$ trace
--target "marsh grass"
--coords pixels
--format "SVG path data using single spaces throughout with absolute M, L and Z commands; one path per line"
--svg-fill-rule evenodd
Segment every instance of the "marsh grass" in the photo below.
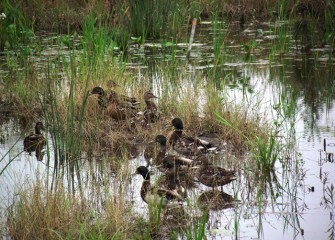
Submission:
M 174 38 L 180 34 L 180 30 L 188 17 L 188 12 L 186 8 L 186 2 L 180 1 L 169 1 L 168 3 L 160 0 L 155 1 L 140 1 L 136 2 L 132 1 L 129 2 L 130 22 L 130 32 L 137 37 L 141 36 L 144 39 L 148 38 L 152 38 L 156 39 L 166 34 L 168 36 L 174 36 Z
M 88 210 L 85 206 L 85 201 L 82 202 L 72 195 L 68 195 L 64 188 L 59 186 L 57 191 L 55 192 L 48 191 L 40 182 L 29 190 L 18 193 L 19 200 L 9 207 L 8 216 L 9 234 L 14 238 L 20 239 L 33 238 L 56 238 L 58 235 L 65 236 L 69 234 L 67 233 L 73 231 L 71 235 L 78 236 L 81 223 L 88 220 L 84 218 L 89 217 Z M 45 226 L 42 228 L 39 226 Z
M 33 31 L 31 29 L 31 21 L 24 16 L 21 11 L 19 5 L 11 2 L 7 0 L 3 0 L 2 3 L 1 13 L 5 13 L 6 17 L 0 20 L 0 50 L 3 51 L 5 47 L 8 49 L 14 49 L 18 48 L 20 43 L 28 44 L 28 43 L 33 35 Z
M 39 178 L 33 185 L 26 185 L 24 189 L 17 193 L 16 199 L 8 209 L 7 220 L 9 234 L 12 238 L 19 239 L 26 239 L 35 238 L 44 239 L 93 238 L 99 236 L 100 239 L 112 239 L 110 238 L 122 239 L 130 237 L 133 233 L 130 229 L 137 226 L 136 220 L 129 212 L 129 207 L 122 193 L 118 197 L 107 194 L 103 196 L 107 198 L 104 201 L 103 211 L 101 211 L 94 206 L 92 200 L 88 198 L 75 195 L 69 193 L 65 186 L 60 185 L 52 191 L 40 176 Z M 98 186 L 91 185 L 88 191 L 100 191 Z
M 276 145 L 276 141 L 274 136 L 270 135 L 269 139 L 262 140 L 258 137 L 256 137 L 256 142 L 258 151 L 258 155 L 256 156 L 256 160 L 258 168 L 261 172 L 269 172 L 274 170 L 275 164 L 276 162 L 279 158 L 279 154 L 280 150 L 278 145 Z
M 208 211 L 206 210 L 203 214 L 202 218 L 199 221 L 193 220 L 193 225 L 192 223 L 191 227 L 186 230 L 186 239 L 194 239 L 199 240 L 204 239 L 205 235 L 205 231 L 206 223 L 208 219 Z
M 150 72 L 139 69 L 131 70 L 130 76 L 124 74 L 124 59 L 115 55 L 113 38 L 121 33 L 121 46 L 126 46 L 127 32 L 109 31 L 110 22 L 97 19 L 92 15 L 88 15 L 83 25 L 82 49 L 78 52 L 75 48 L 69 48 L 69 54 L 59 54 L 62 63 L 59 68 L 53 68 L 50 59 L 45 81 L 36 77 L 34 66 L 25 61 L 26 75 L 8 77 L 15 83 L 5 82 L 11 91 L 12 100 L 21 114 L 31 121 L 43 114 L 51 139 L 54 155 L 55 166 L 51 186 L 45 186 L 39 181 L 29 189 L 18 194 L 18 198 L 9 209 L 8 224 L 10 236 L 15 239 L 34 238 L 52 239 L 57 238 L 112 238 L 127 239 L 138 233 L 140 239 L 149 239 L 164 230 L 162 206 L 149 206 L 149 222 L 140 218 L 134 220 L 132 212 L 124 192 L 118 191 L 119 195 L 109 196 L 108 192 L 118 190 L 91 185 L 90 190 L 103 199 L 104 203 L 101 208 L 93 208 L 91 199 L 86 197 L 86 186 L 83 180 L 83 164 L 82 159 L 87 152 L 90 161 L 98 151 L 97 159 L 110 163 L 102 166 L 98 173 L 103 175 L 103 184 L 107 184 L 110 180 L 107 169 L 111 170 L 118 189 L 122 188 L 125 179 L 129 178 L 129 159 L 139 152 L 132 153 L 133 141 L 142 141 L 153 140 L 157 134 L 167 134 L 171 129 L 171 117 L 179 117 L 183 119 L 186 131 L 194 135 L 204 131 L 217 133 L 235 150 L 237 157 L 251 152 L 252 157 L 247 162 L 237 161 L 234 166 L 238 168 L 242 166 L 254 177 L 249 177 L 251 190 L 258 185 L 256 196 L 260 213 L 266 191 L 262 189 L 273 177 L 273 169 L 280 156 L 280 146 L 277 138 L 269 133 L 270 126 L 264 123 L 258 115 L 247 110 L 249 106 L 229 104 L 225 90 L 227 78 L 223 68 L 225 61 L 225 35 L 223 31 L 224 22 L 219 21 L 219 12 L 216 8 L 213 24 L 215 61 L 205 85 L 203 75 L 193 75 L 190 82 L 187 66 L 182 66 L 174 59 L 170 65 L 154 66 L 153 72 L 159 72 L 159 76 L 152 76 Z M 110 78 L 122 86 L 116 92 L 129 94 L 142 100 L 143 91 L 152 90 L 159 95 L 157 102 L 163 117 L 159 122 L 144 129 L 138 122 L 133 129 L 129 122 L 122 123 L 106 118 L 99 106 L 95 96 L 88 96 L 88 92 L 95 86 L 101 86 L 106 90 Z M 177 11 L 177 2 L 171 2 L 165 10 L 165 4 L 139 6 L 135 3 L 131 20 L 134 28 L 143 38 L 160 36 L 161 26 L 172 28 L 163 30 L 171 35 L 175 41 L 180 36 L 181 26 L 187 16 L 187 12 Z M 204 239 L 208 215 L 207 211 L 200 220 L 193 216 L 191 224 L 172 230 L 183 232 L 188 239 Z M 144 25 L 134 26 L 142 16 L 139 7 L 144 7 L 146 12 L 154 10 L 152 14 L 147 14 L 148 20 Z M 165 11 L 163 21 L 152 21 L 159 17 L 160 11 Z M 181 212 L 176 223 L 183 223 L 186 218 Z M 19 68 L 13 59 L 11 72 L 16 72 Z M 238 229 L 238 218 L 234 222 L 236 236 Z M 220 87 L 216 84 L 223 75 L 224 80 Z M 62 82 L 55 78 L 58 74 L 63 76 Z M 96 172 L 93 167 L 89 175 L 95 176 Z M 107 151 L 107 157 L 98 157 Z M 285 28 L 282 34 L 285 45 Z M 50 154 L 48 158 L 48 166 L 51 160 Z M 278 49 L 274 48 L 274 57 Z M 145 108 L 142 101 L 141 109 Z M 136 120 L 142 120 L 140 115 Z M 171 55 L 175 49 L 171 48 Z
M 214 67 L 212 70 L 213 77 L 212 77 L 216 82 L 220 78 L 225 75 L 223 68 L 223 66 L 225 62 L 225 45 L 226 35 L 224 30 L 225 24 L 223 17 L 219 18 L 219 13 L 217 8 L 214 13 L 212 26 L 213 36 L 214 61 Z
M 148 202 L 148 212 L 149 216 L 148 223 L 148 231 L 150 232 L 150 236 L 155 236 L 160 234 L 160 226 L 162 219 L 161 220 L 163 208 L 163 201 L 164 201 L 163 197 L 158 197 L 158 195 L 157 194 L 157 198 L 150 202 Z

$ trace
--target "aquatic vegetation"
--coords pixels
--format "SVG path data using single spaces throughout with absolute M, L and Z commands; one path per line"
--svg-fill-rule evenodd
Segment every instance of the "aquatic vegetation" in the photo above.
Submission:
M 31 21 L 24 16 L 20 10 L 19 5 L 11 3 L 7 0 L 2 2 L 2 11 L 0 21 L 0 50 L 3 51 L 5 47 L 8 49 L 14 49 L 18 47 L 20 43 L 28 44 L 30 40 L 33 35 L 33 32 L 31 28 Z
M 17 193 L 19 197 L 8 210 L 8 215 L 7 220 L 9 224 L 8 229 L 10 236 L 17 238 L 67 238 L 94 237 L 95 233 L 105 239 L 116 237 L 121 239 L 130 237 L 129 232 L 125 230 L 131 226 L 131 222 L 137 220 L 127 213 L 128 205 L 121 196 L 117 197 L 109 195 L 105 202 L 104 208 L 106 213 L 100 216 L 92 207 L 90 200 L 82 196 L 69 194 L 64 185 L 59 185 L 53 190 L 49 189 L 40 175 L 38 181 Z
M 310 92 L 303 101 L 312 108 L 321 109 L 314 99 L 327 100 L 329 110 L 333 98 L 332 45 L 311 55 L 316 59 L 323 57 L 324 50 L 328 61 L 309 63 L 310 55 L 301 57 L 292 49 L 294 37 L 297 45 L 311 42 L 301 34 L 315 32 L 317 25 L 303 25 L 307 21 L 296 22 L 296 37 L 291 35 L 291 19 L 296 11 L 303 11 L 303 6 L 299 7 L 285 1 L 273 2 L 259 1 L 254 12 L 248 12 L 248 3 L 241 1 L 244 9 L 229 2 L 214 4 L 207 1 L 123 1 L 116 3 L 103 1 L 85 2 L 81 8 L 71 1 L 56 30 L 67 35 L 35 37 L 33 46 L 23 41 L 30 50 L 11 52 L 5 46 L 3 79 L 0 83 L 0 105 L 6 107 L 12 118 L 19 119 L 29 125 L 42 118 L 45 123 L 48 143 L 45 150 L 46 156 L 40 166 L 46 165 L 51 172 L 31 184 L 20 189 L 8 210 L 7 228 L 11 238 L 69 238 L 134 239 L 173 238 L 202 239 L 229 229 L 236 239 L 241 237 L 241 222 L 250 219 L 256 225 L 257 237 L 262 238 L 265 213 L 272 208 L 274 216 L 285 220 L 284 228 L 289 226 L 300 227 L 298 208 L 305 204 L 296 202 L 305 173 L 295 151 L 295 127 L 302 92 Z M 235 169 L 222 172 L 223 184 L 233 182 L 223 188 L 229 192 L 206 192 L 199 169 L 196 180 L 191 174 L 191 185 L 180 199 L 184 203 L 177 209 L 165 209 L 164 198 L 157 198 L 155 202 L 142 205 L 137 178 L 132 175 L 134 168 L 146 164 L 152 166 L 152 178 L 161 178 L 166 181 L 173 180 L 173 185 L 183 181 L 180 159 L 184 161 L 187 171 L 196 159 L 189 154 L 190 159 L 181 157 L 170 159 L 162 158 L 163 166 L 152 161 L 143 162 L 143 145 L 149 145 L 157 136 L 166 135 L 171 131 L 171 120 L 176 118 L 184 121 L 173 124 L 177 131 L 183 130 L 191 143 L 182 140 L 181 146 L 196 146 L 198 154 L 208 154 L 212 161 L 208 177 L 216 176 L 219 169 Z M 197 26 L 192 52 L 188 58 L 186 52 L 190 28 L 189 20 L 194 18 L 203 23 Z M 332 8 L 327 9 L 327 44 L 333 43 Z M 29 157 L 21 153 L 10 155 L 8 162 L 4 162 L 8 153 L 0 161 L 4 165 L 0 177 L 19 156 Z M 259 23 L 256 16 L 260 13 L 273 16 L 270 23 Z M 332 205 L 333 187 L 325 189 L 328 206 Z M 0 28 L 11 15 L 6 13 L 0 16 Z M 229 22 L 230 17 L 244 20 L 242 26 Z M 206 184 L 211 188 L 220 185 L 217 178 Z M 319 75 L 312 71 L 325 66 L 328 70 Z M 263 81 L 268 88 L 262 92 L 257 81 Z M 314 84 L 322 85 L 318 92 L 308 89 Z M 291 72 L 300 77 L 298 82 L 290 79 Z M 27 28 L 41 27 L 42 21 L 38 21 Z M 64 1 L 54 1 L 55 6 L 65 7 Z M 199 202 L 204 199 L 209 208 L 201 207 Z M 22 16 L 29 16 L 25 9 L 20 9 Z M 58 11 L 50 19 L 60 18 Z M 126 110 L 126 114 L 119 117 L 121 109 Z M 73 21 L 67 21 L 74 10 Z M 48 5 L 41 3 L 39 11 Z M 208 151 L 212 148 L 220 148 L 216 151 Z M 210 200 L 219 202 L 218 207 Z M 212 17 L 207 23 L 202 20 Z M 274 99 L 265 99 L 272 94 Z M 167 150 L 164 144 L 164 158 Z M 40 12 L 37 16 L 43 19 Z

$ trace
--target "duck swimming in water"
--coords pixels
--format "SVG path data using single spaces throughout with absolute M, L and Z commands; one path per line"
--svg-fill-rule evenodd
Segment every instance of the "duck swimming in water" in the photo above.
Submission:
M 24 147 L 24 151 L 28 152 L 30 156 L 32 152 L 35 152 L 38 160 L 42 160 L 43 156 L 42 156 L 41 152 L 46 143 L 46 141 L 42 133 L 42 130 L 44 130 L 44 126 L 42 122 L 37 122 L 35 126 L 35 133 L 31 133 L 26 137 L 24 139 L 23 143 Z
M 197 166 L 198 166 L 195 174 L 200 183 L 204 184 L 205 186 L 212 187 L 212 188 L 225 185 L 237 179 L 236 178 L 235 176 L 236 172 L 235 170 L 227 170 L 221 167 L 214 166 L 211 164 L 206 156 L 201 156 L 194 160 L 195 161 Z
M 176 205 L 176 204 L 179 205 L 179 203 L 174 203 L 173 205 L 173 200 L 178 201 L 184 201 L 184 199 L 177 191 L 165 189 L 166 188 L 155 188 L 155 187 L 151 185 L 150 178 L 150 174 L 148 168 L 144 166 L 137 167 L 136 174 L 141 174 L 143 178 L 143 182 L 140 190 L 140 194 L 143 201 L 149 204 L 149 203 L 153 203 L 159 205 L 162 203 L 162 206 L 165 207 Z

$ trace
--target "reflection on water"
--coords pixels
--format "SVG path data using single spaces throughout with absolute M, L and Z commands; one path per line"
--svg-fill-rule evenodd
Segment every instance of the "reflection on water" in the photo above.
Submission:
M 195 201 L 204 202 L 210 210 L 207 224 L 207 236 L 212 239 L 232 238 L 245 239 L 255 238 L 268 239 L 324 239 L 333 237 L 334 227 L 334 183 L 335 126 L 334 61 L 329 46 L 309 46 L 310 40 L 297 36 L 305 32 L 296 31 L 294 37 L 287 36 L 292 47 L 285 57 L 271 56 L 272 40 L 276 30 L 270 23 L 258 26 L 264 30 L 262 36 L 253 25 L 242 31 L 233 23 L 227 31 L 227 43 L 223 65 L 215 70 L 219 72 L 215 86 L 222 91 L 222 97 L 232 104 L 244 103 L 249 106 L 248 111 L 262 112 L 268 121 L 281 118 L 287 120 L 284 130 L 289 131 L 290 138 L 282 140 L 292 147 L 277 164 L 275 170 L 263 176 L 257 176 L 247 168 L 241 168 L 237 181 L 224 187 L 223 191 L 215 192 L 201 184 L 187 194 Z M 209 84 L 208 75 L 213 73 L 215 62 L 211 37 L 212 29 L 208 24 L 200 24 L 197 30 L 190 61 L 186 63 L 185 44 L 176 44 L 173 54 L 167 49 L 160 47 L 160 43 L 146 43 L 141 48 L 131 47 L 129 51 L 132 57 L 127 64 L 127 71 L 137 77 L 136 85 L 146 80 L 144 76 L 148 76 L 154 95 L 164 96 L 160 87 L 169 78 L 170 89 L 181 94 L 192 94 L 203 97 L 204 86 Z M 52 151 L 49 155 L 50 161 L 46 161 L 46 155 L 41 163 L 24 152 L 19 130 L 11 123 L 4 123 L 1 129 L 0 170 L 12 161 L 0 177 L 0 196 L 2 210 L 10 204 L 14 195 L 24 183 L 32 183 L 37 172 L 48 177 L 53 176 Z M 98 164 L 88 163 L 82 165 L 81 184 L 88 186 L 93 183 L 102 186 L 93 193 L 86 193 L 98 207 L 104 201 L 101 193 L 107 190 L 112 191 L 128 189 L 128 196 L 135 212 L 142 214 L 146 212 L 147 206 L 141 200 L 139 193 L 141 179 L 137 176 L 126 175 L 123 182 L 112 181 L 107 183 L 102 180 L 117 174 L 109 164 L 104 165 L 107 157 Z M 49 57 L 56 58 L 59 53 L 54 51 L 55 46 L 50 45 L 34 63 L 41 66 L 41 78 L 45 72 L 43 62 Z M 249 62 L 245 62 L 244 44 L 255 39 L 258 45 L 253 51 Z M 144 157 L 140 156 L 129 162 L 126 172 L 133 173 L 137 166 L 147 164 Z M 231 164 L 236 158 L 228 160 L 222 158 L 217 160 L 219 165 Z M 161 70 L 167 68 L 172 60 L 179 66 L 170 71 Z M 201 112 L 202 102 L 207 100 L 200 97 L 197 105 Z M 174 84 L 175 79 L 183 77 L 179 85 Z M 239 201 L 231 204 L 231 197 L 235 197 Z M 7 71 L 3 70 L 0 74 L 5 77 Z M 242 161 L 247 161 L 249 156 L 243 156 Z M 307 45 L 301 53 L 302 45 Z M 110 195 L 118 195 L 111 191 Z

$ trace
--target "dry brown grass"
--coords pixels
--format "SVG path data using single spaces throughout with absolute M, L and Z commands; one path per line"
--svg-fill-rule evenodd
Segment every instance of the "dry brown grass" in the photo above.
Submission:
M 92 205 L 92 201 L 83 197 L 78 197 L 68 192 L 64 187 L 59 186 L 53 191 L 48 188 L 40 179 L 32 186 L 23 191 L 17 193 L 17 200 L 9 207 L 7 220 L 8 232 L 11 239 L 77 239 L 81 237 L 99 237 L 105 239 L 111 239 L 115 236 L 118 240 L 128 238 L 134 234 L 132 230 L 136 225 L 129 203 L 125 200 L 123 192 L 116 196 L 105 195 L 104 205 L 103 209 L 97 210 L 103 206 L 97 208 Z M 93 192 L 99 193 L 99 187 Z M 100 194 L 104 195 L 101 191 Z
M 138 115 L 134 119 L 126 121 L 117 121 L 105 116 L 95 95 L 88 96 L 85 108 L 81 117 L 85 94 L 96 86 L 102 86 L 108 94 L 107 82 L 111 79 L 107 76 L 114 76 L 113 80 L 121 86 L 129 86 L 115 89 L 118 93 L 131 95 L 142 101 L 139 111 L 144 109 L 143 92 L 150 89 L 147 85 L 146 75 L 138 85 L 129 84 L 132 80 L 117 73 L 116 69 L 101 70 L 104 77 L 97 81 L 89 81 L 86 89 L 84 79 L 75 79 L 77 83 L 74 87 L 74 96 L 69 99 L 67 88 L 47 90 L 47 81 L 27 78 L 23 81 L 27 83 L 27 91 L 22 98 L 20 90 L 10 98 L 15 99 L 15 111 L 30 127 L 44 115 L 49 122 L 50 126 L 59 125 L 61 129 L 57 129 L 64 137 L 73 135 L 75 141 L 81 140 L 81 152 L 90 149 L 96 151 L 108 151 L 122 157 L 124 153 L 130 157 L 136 155 L 133 145 L 138 143 L 153 140 L 158 133 L 166 135 L 172 130 L 171 121 L 174 117 L 180 117 L 184 122 L 186 133 L 195 136 L 202 132 L 215 133 L 223 140 L 227 142 L 240 151 L 247 148 L 247 139 L 253 140 L 255 136 L 264 136 L 265 131 L 259 128 L 259 119 L 241 108 L 235 110 L 236 106 L 229 106 L 222 97 L 222 93 L 217 90 L 212 86 L 202 86 L 198 84 L 188 87 L 182 87 L 186 80 L 180 79 L 180 87 L 162 86 L 162 94 L 156 101 L 161 112 L 161 120 L 147 127 L 142 127 L 143 115 Z M 217 112 L 236 127 L 230 128 L 218 123 L 216 117 Z M 42 99 L 42 107 L 38 97 L 38 93 L 44 93 Z M 202 82 L 202 76 L 196 76 L 196 80 Z M 70 113 L 72 104 L 74 108 L 74 114 Z M 197 89 L 206 88 L 200 93 Z M 57 104 L 50 106 L 51 102 Z M 43 107 L 46 112 L 41 112 Z M 185 73 L 180 72 L 181 77 Z M 68 124 L 72 123 L 73 128 Z
M 9 233 L 12 239 L 53 239 L 58 238 L 58 235 L 65 237 L 70 232 L 72 232 L 74 236 L 79 236 L 80 225 L 90 219 L 86 219 L 90 216 L 88 205 L 84 200 L 80 200 L 63 189 L 65 188 L 60 187 L 54 192 L 48 190 L 43 186 L 38 184 L 33 186 L 25 192 L 23 191 L 18 194 L 19 200 L 10 207 L 9 212 L 8 221 L 7 219 Z

